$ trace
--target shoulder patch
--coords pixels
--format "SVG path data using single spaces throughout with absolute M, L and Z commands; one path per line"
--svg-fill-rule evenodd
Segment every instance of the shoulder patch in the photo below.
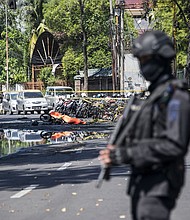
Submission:
M 178 118 L 180 109 L 180 101 L 176 99 L 172 99 L 169 103 L 168 108 L 168 117 L 169 121 L 174 121 Z

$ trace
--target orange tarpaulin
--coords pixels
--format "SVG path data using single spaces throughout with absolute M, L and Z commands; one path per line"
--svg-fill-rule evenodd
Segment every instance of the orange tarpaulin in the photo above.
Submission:
M 51 116 L 56 118 L 60 118 L 66 122 L 66 123 L 73 124 L 86 124 L 86 122 L 81 120 L 81 119 L 76 118 L 68 116 L 69 115 L 62 115 L 62 114 L 58 112 L 53 111 L 51 112 L 50 113 Z
M 62 116 L 62 114 L 58 112 L 54 111 L 52 111 L 48 113 L 50 114 L 50 115 L 55 118 L 61 118 Z
M 57 139 L 63 136 L 69 136 L 74 132 L 69 132 L 65 131 L 67 132 L 60 132 L 54 133 L 51 137 L 51 139 Z

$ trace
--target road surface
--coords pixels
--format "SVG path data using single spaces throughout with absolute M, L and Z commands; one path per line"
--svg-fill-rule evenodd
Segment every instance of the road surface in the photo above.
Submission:
M 0 219 L 13 220 L 64 220 L 97 220 L 108 220 L 130 219 L 130 208 L 129 199 L 125 192 L 129 177 L 129 168 L 125 166 L 112 169 L 110 182 L 103 182 L 102 187 L 98 189 L 95 187 L 100 169 L 98 158 L 98 153 L 100 149 L 104 148 L 107 142 L 107 138 L 101 139 L 87 140 L 82 142 L 53 145 L 41 145 L 32 147 L 13 155 L 8 156 L 0 159 Z M 186 180 L 186 184 L 178 201 L 178 205 L 172 214 L 172 220 L 188 220 L 190 215 L 189 203 L 190 199 L 190 155 L 188 154 L 186 161 L 186 169 L 187 173 Z M 85 129 L 98 130 L 104 132 L 110 132 L 114 128 L 108 122 L 100 126 L 100 124 L 93 124 L 83 125 L 78 129 Z M 4 127 L 15 126 L 15 117 L 9 119 L 1 118 L 0 128 Z M 31 126 L 31 118 L 17 120 L 17 127 Z M 43 125 L 50 129 L 54 129 L 59 130 L 60 126 L 52 126 L 55 128 L 50 128 L 50 125 Z M 71 125 L 64 129 L 73 129 Z

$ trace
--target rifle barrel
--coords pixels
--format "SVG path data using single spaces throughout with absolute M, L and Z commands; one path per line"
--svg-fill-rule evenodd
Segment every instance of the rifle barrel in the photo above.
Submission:
M 113 145 L 115 144 L 117 140 L 119 135 L 120 135 L 120 132 L 125 125 L 126 125 L 129 113 L 131 109 L 131 105 L 134 103 L 136 96 L 134 96 L 136 95 L 132 96 L 128 104 L 126 104 L 125 109 L 124 109 L 122 117 L 120 117 L 111 136 L 109 142 L 108 140 L 108 144 Z M 101 169 L 101 171 L 99 175 L 97 184 L 96 185 L 97 188 L 100 188 L 103 182 L 103 180 L 109 180 L 110 178 L 110 171 L 111 167 L 109 166 L 102 166 Z

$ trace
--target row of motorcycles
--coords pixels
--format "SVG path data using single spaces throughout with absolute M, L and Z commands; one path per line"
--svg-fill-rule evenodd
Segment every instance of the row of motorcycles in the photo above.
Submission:
M 105 101 L 104 99 L 98 100 L 88 100 L 84 98 L 82 99 L 78 99 L 64 100 L 60 99 L 55 108 L 53 112 L 50 111 L 49 114 L 41 114 L 40 119 L 44 122 L 50 122 L 54 124 L 61 124 L 66 122 L 67 124 L 67 121 L 63 119 L 63 116 L 66 117 L 72 117 L 72 121 L 68 118 L 68 120 L 75 124 L 78 123 L 83 123 L 83 121 L 78 121 L 79 118 L 84 118 L 101 119 L 105 120 L 116 121 L 118 118 L 122 113 L 124 106 L 126 103 L 126 101 L 120 100 L 110 100 Z
M 94 118 L 98 118 L 99 110 L 96 106 L 93 105 L 93 103 L 85 99 L 76 100 L 72 99 L 74 100 L 69 100 L 63 101 L 63 100 L 57 103 L 56 108 L 55 106 L 55 111 L 59 112 L 59 113 L 67 115 L 78 118 L 90 118 L 90 117 Z

